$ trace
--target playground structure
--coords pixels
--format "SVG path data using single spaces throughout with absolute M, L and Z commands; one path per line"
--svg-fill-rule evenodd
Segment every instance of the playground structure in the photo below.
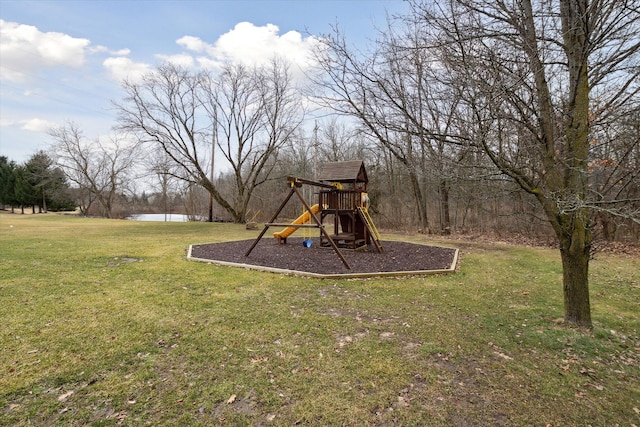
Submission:
M 281 205 L 245 254 L 248 256 L 270 227 L 286 227 L 273 235 L 279 244 L 286 244 L 286 239 L 301 227 L 318 228 L 320 232 L 320 246 L 333 248 L 347 269 L 352 269 L 341 253 L 339 247 L 356 250 L 365 249 L 372 242 L 379 253 L 383 251 L 379 233 L 368 211 L 369 199 L 367 193 L 368 180 L 363 161 L 331 162 L 325 165 L 317 181 L 289 176 L 287 180 L 291 189 Z M 295 193 L 305 208 L 304 213 L 291 223 L 276 223 L 276 219 Z M 317 203 L 311 207 L 298 188 L 305 184 L 320 188 L 317 194 Z M 332 229 L 332 233 L 327 232 L 327 228 Z
M 293 233 L 298 230 L 298 225 L 301 226 L 307 223 L 312 219 L 310 212 L 314 214 L 318 213 L 320 209 L 319 204 L 316 204 L 311 207 L 310 211 L 306 211 L 295 220 L 293 221 L 292 225 L 279 232 L 275 232 L 273 235 L 278 241 L 278 243 L 286 243 L 286 239 Z

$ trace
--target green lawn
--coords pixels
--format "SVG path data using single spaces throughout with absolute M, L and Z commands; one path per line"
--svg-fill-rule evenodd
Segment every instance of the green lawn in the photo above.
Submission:
M 600 255 L 591 263 L 592 332 L 563 326 L 560 254 L 554 250 L 461 242 L 459 271 L 455 274 L 397 279 L 319 280 L 272 274 L 186 261 L 188 244 L 251 238 L 258 234 L 236 225 L 197 223 L 151 223 L 81 218 L 57 215 L 22 215 L 1 213 L 0 222 L 0 425 L 217 425 L 494 426 L 640 426 L 640 259 Z M 433 244 L 427 236 L 386 236 Z

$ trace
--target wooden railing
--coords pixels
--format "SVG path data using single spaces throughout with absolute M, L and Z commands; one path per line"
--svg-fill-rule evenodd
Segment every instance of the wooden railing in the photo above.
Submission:
M 363 193 L 359 192 L 346 190 L 334 190 L 330 191 L 319 191 L 319 203 L 324 209 L 335 210 L 353 210 L 362 205 L 361 194 Z

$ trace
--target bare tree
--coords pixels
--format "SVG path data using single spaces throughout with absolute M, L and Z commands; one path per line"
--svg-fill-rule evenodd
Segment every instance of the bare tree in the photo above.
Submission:
M 316 153 L 321 160 L 332 162 L 354 160 L 365 160 L 366 154 L 366 144 L 363 143 L 363 134 L 358 130 L 357 123 L 348 125 L 345 120 L 340 120 L 335 115 L 326 120 L 320 121 L 317 125 L 317 141 L 315 141 L 318 145 Z
M 232 168 L 235 180 L 236 196 L 234 200 L 234 210 L 239 214 L 237 219 L 240 223 L 245 221 L 249 202 L 255 189 L 270 177 L 276 162 L 280 149 L 287 144 L 302 121 L 301 106 L 294 92 L 293 82 L 286 64 L 278 59 L 273 59 L 269 65 L 252 71 L 241 65 L 228 65 L 220 75 L 217 90 L 211 98 L 215 100 L 215 109 L 217 113 L 217 141 L 223 155 Z
M 590 203 L 595 215 L 598 227 L 596 231 L 605 241 L 620 239 L 637 239 L 640 234 L 640 110 L 635 106 L 629 107 L 628 102 L 614 115 L 610 115 L 608 120 L 595 122 L 593 126 L 589 169 L 591 177 L 589 190 L 593 195 Z
M 141 82 L 124 81 L 123 86 L 128 96 L 118 105 L 120 128 L 137 135 L 143 145 L 149 145 L 149 150 L 153 151 L 156 147 L 160 147 L 177 167 L 169 168 L 166 172 L 177 178 L 195 184 L 204 186 L 225 209 L 232 209 L 209 180 L 207 166 L 210 138 L 211 118 L 201 112 L 202 106 L 199 95 L 201 81 L 200 76 L 195 75 L 180 67 L 170 64 L 164 64 L 154 71 L 144 76 Z
M 595 154 L 591 131 L 623 106 L 637 112 L 640 70 L 638 66 L 640 12 L 637 6 L 626 0 L 614 1 L 565 0 L 554 1 L 448 0 L 431 2 L 413 2 L 412 20 L 422 22 L 426 30 L 435 36 L 428 50 L 437 51 L 453 82 L 465 81 L 460 94 L 473 119 L 469 123 L 475 143 L 487 154 L 497 168 L 538 200 L 558 238 L 563 266 L 565 320 L 570 323 L 591 326 L 588 280 L 588 270 L 592 240 L 593 217 L 598 199 L 593 192 L 590 164 Z M 629 150 L 639 143 L 632 141 Z
M 92 141 L 85 139 L 79 127 L 71 122 L 66 125 L 53 129 L 49 133 L 55 141 L 52 150 L 52 156 L 66 175 L 68 180 L 77 186 L 80 193 L 78 199 L 82 213 L 86 215 L 95 201 L 100 205 L 103 216 L 109 218 L 113 216 L 114 203 L 118 195 L 124 192 L 127 188 L 130 176 L 135 166 L 137 148 L 135 144 L 127 143 L 117 136 L 111 137 L 108 144 L 97 139 Z
M 177 172 L 175 163 L 170 158 L 165 151 L 158 147 L 153 151 L 143 160 L 144 167 L 156 178 L 156 182 L 160 190 L 160 203 L 166 221 L 174 206 L 174 196 L 178 193 L 176 184 L 178 180 L 175 177 Z
M 413 140 L 406 132 L 398 131 L 402 125 L 391 121 L 390 115 L 397 117 L 394 113 L 389 111 L 391 104 L 380 90 L 379 79 L 380 75 L 375 54 L 370 58 L 350 49 L 338 28 L 334 33 L 323 38 L 323 42 L 316 52 L 316 60 L 322 73 L 315 77 L 316 99 L 327 108 L 333 109 L 339 114 L 356 118 L 363 130 L 371 135 L 383 147 L 387 149 L 406 167 L 414 194 L 422 229 L 428 229 L 428 220 L 414 152 Z
M 269 160 L 273 158 L 292 132 L 300 123 L 300 112 L 288 68 L 282 61 L 274 60 L 266 67 L 251 69 L 241 65 L 226 64 L 218 74 L 194 73 L 175 65 L 166 64 L 144 77 L 141 83 L 125 82 L 124 87 L 128 96 L 119 106 L 121 127 L 137 134 L 142 142 L 160 146 L 178 167 L 173 176 L 205 188 L 222 208 L 238 223 L 245 222 L 248 204 L 256 187 L 263 183 L 271 172 Z M 215 144 L 231 169 L 235 179 L 235 194 L 224 195 L 211 179 L 210 166 L 213 161 L 211 144 Z
M 433 181 L 440 199 L 440 222 L 442 231 L 448 232 L 450 228 L 449 201 L 449 188 L 454 168 L 451 167 L 460 155 L 448 137 L 455 122 L 459 98 L 458 94 L 439 81 L 439 69 L 432 66 L 434 59 L 431 53 L 422 48 L 424 35 L 416 25 L 408 21 L 399 31 L 390 24 L 377 43 L 374 52 L 363 54 L 350 48 L 339 29 L 325 38 L 316 55 L 322 74 L 314 79 L 318 89 L 317 98 L 327 107 L 357 120 L 362 131 L 378 143 L 381 148 L 388 151 L 406 170 L 407 179 L 412 190 L 421 230 L 427 232 L 431 227 L 427 207 L 429 187 Z

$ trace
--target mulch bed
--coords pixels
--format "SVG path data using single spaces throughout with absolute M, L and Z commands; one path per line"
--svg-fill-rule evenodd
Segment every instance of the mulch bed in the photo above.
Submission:
M 325 275 L 340 274 L 358 274 L 442 270 L 451 268 L 456 253 L 455 249 L 393 241 L 382 241 L 384 252 L 378 253 L 374 245 L 369 245 L 367 249 L 357 251 L 341 248 L 341 252 L 351 267 L 351 270 L 347 269 L 331 247 L 319 247 L 319 239 L 314 239 L 310 248 L 304 248 L 302 238 L 289 238 L 286 244 L 278 244 L 274 238 L 264 237 L 247 257 L 243 256 L 254 240 L 248 240 L 196 245 L 192 246 L 191 257 L 195 258 L 306 272 Z

